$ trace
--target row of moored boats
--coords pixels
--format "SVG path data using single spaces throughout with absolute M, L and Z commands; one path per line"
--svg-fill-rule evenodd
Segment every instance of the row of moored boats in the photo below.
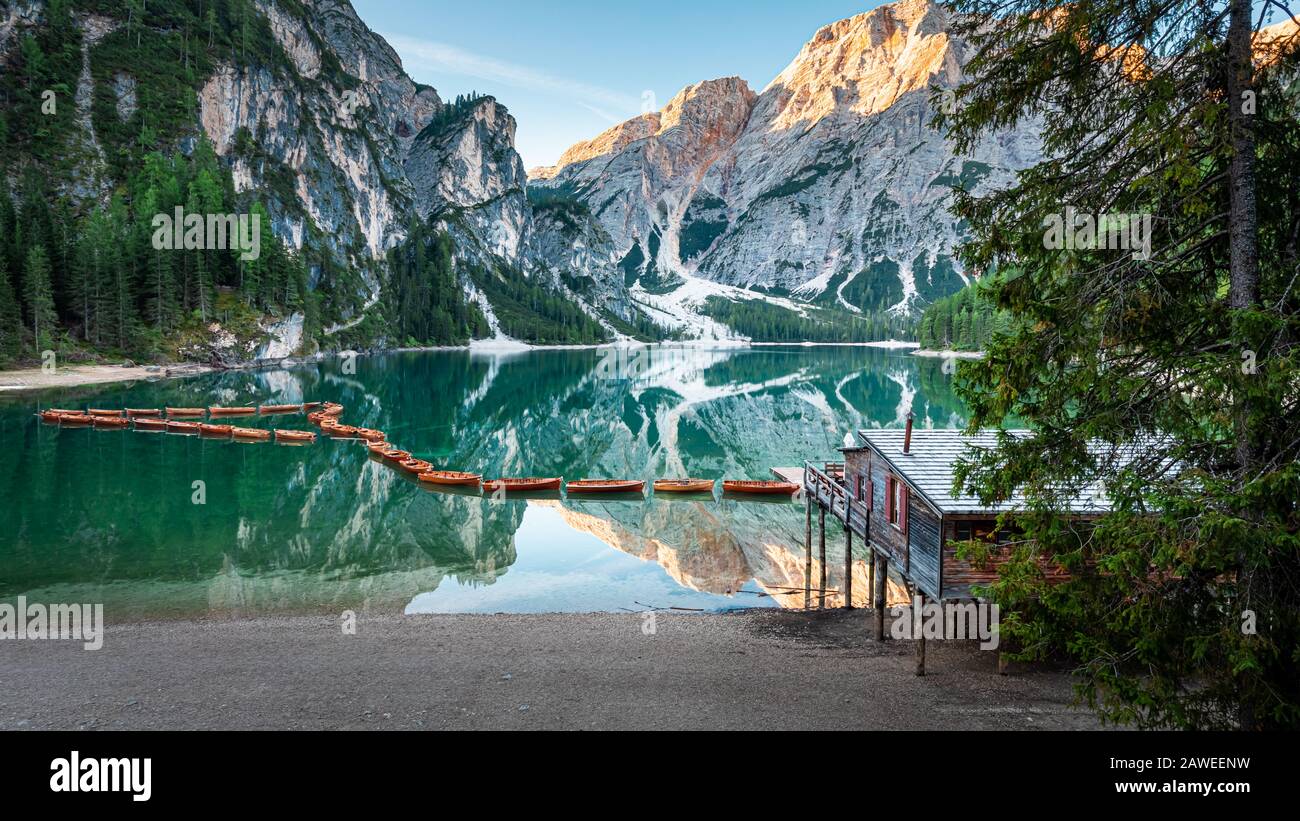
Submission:
M 140 408 L 111 409 L 91 408 L 76 410 L 53 408 L 38 412 L 44 422 L 65 427 L 91 427 L 99 429 L 132 429 L 142 432 L 161 432 L 217 438 L 231 438 L 243 441 L 268 441 L 272 439 L 285 443 L 303 443 L 315 441 L 317 435 L 313 431 L 245 427 L 213 421 L 219 419 L 263 415 L 277 415 L 315 411 L 332 403 L 315 402 L 302 404 L 285 405 Z
M 387 434 L 379 430 L 342 424 L 343 405 L 331 402 L 313 402 L 300 404 L 194 408 L 177 407 L 108 410 L 91 408 L 83 410 L 51 409 L 39 412 L 43 421 L 68 427 L 89 426 L 105 429 L 133 428 L 140 431 L 155 431 L 256 441 L 313 442 L 317 435 L 310 431 L 252 428 L 214 422 L 210 420 L 244 416 L 306 413 L 308 421 L 317 426 L 323 435 L 337 439 L 355 439 L 364 443 L 371 456 L 414 476 L 418 481 L 432 485 L 512 493 L 559 491 L 562 487 L 569 494 L 643 494 L 647 482 L 641 480 L 587 479 L 564 482 L 563 477 L 530 477 L 485 479 L 478 473 L 441 469 L 388 442 Z M 796 483 L 777 481 L 722 480 L 723 492 L 768 495 L 791 495 L 800 489 Z M 713 494 L 716 483 L 714 479 L 657 479 L 651 484 L 656 493 Z M 208 421 L 194 421 L 207 416 Z
M 644 493 L 646 482 L 641 480 L 595 479 L 566 481 L 561 477 L 525 477 L 485 479 L 478 473 L 441 469 L 388 442 L 385 434 L 381 431 L 343 425 L 323 411 L 308 416 L 309 420 L 321 425 L 323 431 L 332 436 L 351 436 L 365 440 L 371 456 L 415 476 L 421 482 L 433 485 L 482 490 L 491 493 L 529 493 L 565 490 L 568 494 L 635 494 Z M 724 492 L 791 495 L 798 490 L 797 484 L 774 481 L 726 481 L 722 483 Z M 652 482 L 655 492 L 674 493 L 713 493 L 716 481 L 709 479 L 662 479 Z

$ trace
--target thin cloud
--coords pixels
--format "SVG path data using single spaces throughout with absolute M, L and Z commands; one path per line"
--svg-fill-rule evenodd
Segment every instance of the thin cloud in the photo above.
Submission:
M 634 112 L 639 111 L 640 99 L 630 95 L 593 85 L 558 77 L 536 69 L 472 53 L 449 44 L 388 33 L 381 34 L 400 54 L 409 73 L 414 68 L 430 71 L 459 74 L 524 89 L 567 97 L 594 112 L 601 107 Z M 619 120 L 602 112 L 601 116 L 614 121 Z
M 629 119 L 627 116 L 619 117 L 612 114 L 596 106 L 591 105 L 585 102 L 578 101 L 578 105 L 587 110 L 599 118 L 604 120 L 612 124 L 617 124 Z

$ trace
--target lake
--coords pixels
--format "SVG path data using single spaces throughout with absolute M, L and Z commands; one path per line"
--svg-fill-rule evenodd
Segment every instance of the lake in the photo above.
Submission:
M 248 444 L 169 434 L 66 428 L 43 424 L 32 414 L 39 408 L 202 406 L 332 400 L 344 404 L 343 422 L 387 431 L 390 442 L 442 468 L 500 476 L 562 476 L 567 479 L 680 477 L 770 479 L 772 466 L 800 466 L 804 459 L 835 459 L 852 429 L 901 425 L 909 409 L 922 427 L 960 427 L 964 413 L 938 360 L 866 347 L 762 347 L 744 348 L 654 347 L 646 349 L 542 350 L 505 354 L 453 351 L 395 353 L 276 369 L 64 390 L 0 401 L 0 600 L 104 603 L 108 621 L 342 611 L 414 613 L 683 610 L 803 606 L 803 504 L 718 497 L 605 499 L 491 497 L 433 490 L 374 459 L 356 441 L 322 438 L 310 445 Z M 827 527 L 829 587 L 838 591 L 844 574 L 843 536 Z M 302 414 L 237 420 L 249 426 L 312 429 Z M 864 551 L 855 566 L 854 601 L 866 598 Z

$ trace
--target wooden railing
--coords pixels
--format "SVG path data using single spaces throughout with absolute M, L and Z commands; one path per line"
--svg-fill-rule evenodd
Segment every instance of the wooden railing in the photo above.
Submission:
M 847 524 L 851 524 L 853 529 L 865 535 L 868 518 L 868 509 L 863 503 L 853 498 L 849 490 L 844 483 L 844 464 L 840 462 L 824 462 L 820 467 L 809 461 L 804 462 L 804 492 L 836 518 Z

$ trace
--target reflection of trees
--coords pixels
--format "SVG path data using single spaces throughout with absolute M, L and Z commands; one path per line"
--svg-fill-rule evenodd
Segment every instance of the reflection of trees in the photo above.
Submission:
M 345 405 L 349 423 L 381 428 L 400 446 L 445 467 L 494 474 L 653 478 L 668 470 L 670 447 L 687 475 L 766 478 L 770 467 L 835 456 L 846 432 L 873 420 L 892 425 L 900 398 L 899 374 L 917 391 L 916 412 L 939 427 L 961 411 L 938 362 L 860 347 L 709 352 L 626 379 L 601 378 L 598 351 L 549 351 L 498 359 L 457 352 L 359 357 L 356 374 L 341 374 L 339 360 L 285 372 L 235 372 L 189 380 L 104 388 L 80 394 L 64 403 L 144 407 L 335 399 Z M 0 407 L 0 491 L 14 503 L 0 508 L 0 594 L 92 580 L 178 582 L 282 574 L 302 585 L 345 583 L 386 575 L 470 584 L 491 584 L 515 562 L 512 538 L 522 521 L 524 502 L 494 505 L 484 498 L 433 492 L 371 459 L 355 442 L 323 440 L 301 449 L 128 432 L 58 430 L 38 425 L 25 406 Z M 656 508 L 637 504 L 581 506 L 583 514 L 605 518 L 626 538 L 651 539 L 682 575 L 716 586 L 765 565 L 783 565 L 771 551 L 802 537 L 798 511 L 781 507 L 722 511 L 710 503 Z M 302 417 L 275 417 L 252 424 L 306 428 Z M 193 481 L 206 481 L 207 505 L 191 504 Z

